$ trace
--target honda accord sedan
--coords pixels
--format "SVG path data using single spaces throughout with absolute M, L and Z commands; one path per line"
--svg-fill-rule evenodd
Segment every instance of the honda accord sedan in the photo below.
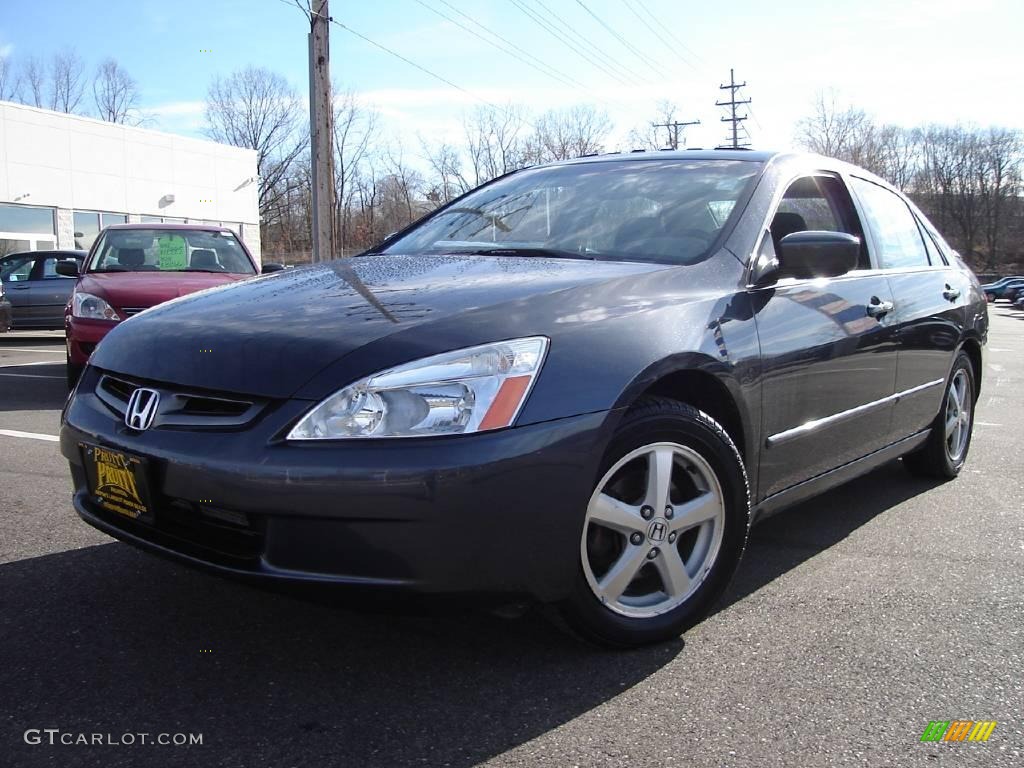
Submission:
M 470 192 L 360 256 L 267 276 L 176 299 L 111 330 L 93 356 L 64 411 L 60 439 L 74 482 L 73 506 L 86 523 L 141 548 L 215 573 L 275 584 L 316 583 L 362 597 L 460 595 L 501 603 L 532 599 L 556 606 L 575 631 L 597 642 L 619 647 L 670 639 L 706 615 L 738 566 L 753 521 L 900 457 L 910 473 L 954 479 L 968 456 L 989 320 L 979 283 L 920 211 L 894 188 L 863 170 L 818 156 L 748 151 L 680 151 L 590 157 L 511 173 Z

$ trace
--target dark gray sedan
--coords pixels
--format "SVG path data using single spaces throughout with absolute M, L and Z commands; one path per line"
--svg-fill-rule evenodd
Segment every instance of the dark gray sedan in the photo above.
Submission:
M 912 473 L 952 480 L 967 461 L 988 327 L 987 304 L 978 282 L 918 209 L 897 190 L 864 170 L 819 156 L 741 151 L 683 151 L 602 156 L 522 170 L 480 187 L 362 255 L 192 294 L 151 309 L 114 328 L 97 348 L 64 412 L 60 449 L 70 464 L 76 512 L 88 523 L 127 542 L 191 565 L 263 583 L 321 584 L 349 594 L 481 594 L 499 602 L 528 597 L 555 604 L 581 634 L 609 645 L 626 646 L 670 638 L 708 613 L 740 562 L 751 522 L 899 457 Z
M 0 279 L 4 284 L 5 293 L 12 307 L 12 329 L 59 330 L 64 328 L 64 310 L 76 281 L 57 273 L 56 266 L 58 262 L 72 259 L 81 265 L 87 252 L 83 250 L 46 250 L 12 253 L 0 258 Z

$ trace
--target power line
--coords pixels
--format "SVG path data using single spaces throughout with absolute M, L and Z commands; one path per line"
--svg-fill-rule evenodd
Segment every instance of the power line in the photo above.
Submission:
M 660 21 L 656 17 L 645 4 L 643 0 L 636 0 L 641 9 L 648 15 L 653 22 L 663 29 L 668 36 L 681 48 L 687 51 L 698 61 L 703 62 L 703 59 L 678 38 L 669 27 L 665 25 Z
M 688 58 L 683 55 L 678 46 L 673 45 L 658 29 L 650 24 L 636 9 L 630 0 L 624 0 L 625 5 L 636 18 L 653 34 L 661 41 L 663 45 L 675 55 L 684 63 L 696 71 L 698 71 L 698 67 L 693 64 Z
M 721 122 L 731 122 L 731 148 L 736 149 L 749 146 L 749 142 L 740 143 L 738 133 L 741 123 L 747 119 L 748 115 L 738 116 L 736 107 L 751 103 L 751 99 L 737 100 L 736 96 L 738 90 L 746 86 L 746 82 L 736 84 L 734 76 L 734 70 L 730 68 L 730 82 L 719 86 L 721 90 L 730 90 L 730 101 L 716 101 L 716 106 L 730 107 L 730 116 L 721 118 Z
M 510 0 L 517 8 L 535 23 L 588 62 L 602 71 L 623 85 L 633 85 L 618 73 L 610 69 L 586 51 L 582 50 L 567 37 L 563 34 L 550 22 L 544 19 L 534 10 L 525 6 L 520 0 Z M 557 16 L 549 10 L 549 14 Z
M 470 21 L 494 37 L 502 40 L 505 44 L 504 46 L 487 39 L 482 35 L 441 11 L 428 5 L 422 0 L 414 0 L 420 5 L 479 39 L 547 76 L 557 80 L 566 86 L 584 88 L 583 84 L 566 75 L 564 75 L 527 53 L 526 55 L 538 61 L 540 67 L 509 48 L 519 48 L 491 31 L 448 3 L 441 0 L 444 4 Z
M 610 34 L 614 37 L 625 47 L 648 66 L 655 74 L 660 75 L 663 73 L 659 71 L 659 65 L 645 54 L 634 46 L 599 17 L 599 16 L 586 6 L 582 0 L 576 0 L 577 4 L 589 15 L 596 21 Z

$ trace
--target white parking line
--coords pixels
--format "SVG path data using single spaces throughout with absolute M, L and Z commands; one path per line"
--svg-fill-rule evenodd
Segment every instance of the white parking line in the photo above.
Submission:
M 13 363 L 0 365 L 0 368 L 18 368 L 39 365 L 55 365 L 60 363 L 61 361 L 57 360 L 57 361 L 50 360 L 48 361 L 37 361 L 25 363 Z
M 23 378 L 46 379 L 55 379 L 62 380 L 67 378 L 63 376 L 43 375 L 27 374 L 5 373 L 0 373 L 0 377 L 18 377 Z
M 12 430 L 0 429 L 0 435 L 21 438 L 34 439 L 52 442 L 59 442 L 59 436 L 27 432 L 16 430 Z
M 63 346 L 46 349 L 15 347 L 10 347 L 5 345 L 0 347 L 0 350 L 4 351 L 17 352 L 42 353 L 48 353 L 57 354 L 61 351 L 65 351 Z

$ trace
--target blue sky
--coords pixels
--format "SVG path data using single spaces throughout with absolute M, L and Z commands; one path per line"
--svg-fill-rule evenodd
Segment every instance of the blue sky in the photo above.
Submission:
M 679 103 L 681 116 L 704 121 L 687 135 L 691 146 L 720 144 L 725 132 L 714 103 L 731 66 L 749 84 L 743 95 L 753 98 L 753 119 L 747 122 L 756 146 L 781 146 L 790 142 L 794 122 L 809 111 L 815 91 L 833 87 L 842 99 L 891 122 L 956 121 L 1024 127 L 1024 102 L 1016 97 L 1022 65 L 1019 37 L 1024 30 L 1024 4 L 1010 0 L 860 0 L 846 3 L 655 0 L 515 0 L 539 12 L 554 11 L 614 61 L 634 72 L 628 84 L 619 83 L 550 36 L 509 0 L 375 0 L 333 0 L 332 16 L 491 103 L 521 102 L 534 111 L 585 101 L 605 107 L 617 126 L 609 150 L 623 143 L 628 130 L 649 120 L 659 99 Z M 0 51 L 16 60 L 32 52 L 44 56 L 71 45 L 93 66 L 106 55 L 115 56 L 140 83 L 143 108 L 155 116 L 154 128 L 196 135 L 202 124 L 202 103 L 210 78 L 253 63 L 279 71 L 304 93 L 307 86 L 306 32 L 309 26 L 298 9 L 278 0 L 51 0 L 44 4 L 6 0 L 0 2 Z M 457 135 L 462 114 L 479 103 L 334 26 L 331 35 L 333 76 L 381 113 L 382 133 L 416 153 L 420 136 L 430 141 Z M 450 8 L 455 7 L 579 83 L 570 87 L 527 67 L 430 11 L 432 7 L 469 25 Z M 665 46 L 629 9 L 646 9 L 686 46 Z M 597 15 L 648 58 L 645 62 L 603 28 L 585 10 Z

